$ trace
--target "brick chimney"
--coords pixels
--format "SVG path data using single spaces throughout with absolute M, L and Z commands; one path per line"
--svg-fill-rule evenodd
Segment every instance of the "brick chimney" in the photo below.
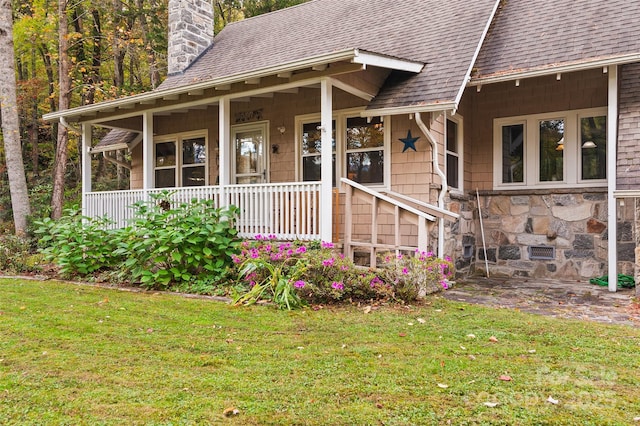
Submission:
M 168 26 L 169 30 L 168 37 L 168 74 L 175 74 L 183 71 L 206 49 L 213 43 L 214 23 L 213 7 L 210 0 L 168 0 Z

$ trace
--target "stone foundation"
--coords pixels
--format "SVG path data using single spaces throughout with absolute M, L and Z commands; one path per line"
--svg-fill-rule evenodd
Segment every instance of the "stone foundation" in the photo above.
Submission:
M 480 197 L 486 247 L 486 256 L 491 277 L 524 277 L 586 280 L 607 274 L 607 204 L 606 189 L 587 192 L 563 190 L 550 194 L 546 191 L 483 191 Z M 462 218 L 447 226 L 446 252 L 454 254 L 458 274 L 486 274 L 485 259 L 476 196 L 457 197 L 452 196 L 448 203 L 450 209 L 460 214 Z M 618 206 L 618 273 L 633 275 L 634 271 L 636 242 L 633 229 L 635 205 Z M 540 247 L 545 254 L 554 251 L 552 259 L 534 260 L 530 255 L 531 246 Z

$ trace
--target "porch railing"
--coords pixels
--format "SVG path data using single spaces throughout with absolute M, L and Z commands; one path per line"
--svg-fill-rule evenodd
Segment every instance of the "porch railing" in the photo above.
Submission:
M 213 199 L 216 206 L 235 205 L 240 211 L 236 226 L 240 237 L 251 238 L 257 234 L 272 235 L 284 240 L 298 239 L 303 240 L 320 240 L 320 207 L 319 202 L 320 182 L 296 182 L 294 183 L 279 183 L 242 185 L 172 188 L 168 189 L 172 194 L 171 201 L 175 203 L 189 202 L 193 199 Z M 150 189 L 148 190 L 134 190 L 85 193 L 83 199 L 84 215 L 90 217 L 107 217 L 114 222 L 113 227 L 124 227 L 134 216 L 133 204 L 148 198 L 149 194 L 162 192 L 167 189 Z
M 428 222 L 432 223 L 439 219 L 456 219 L 459 215 L 395 193 L 393 194 L 410 202 L 428 210 L 428 212 L 419 210 L 403 202 L 343 177 L 341 181 L 344 185 L 346 195 L 345 210 L 344 249 L 345 255 L 353 259 L 355 251 L 369 252 L 369 263 L 370 267 L 376 267 L 378 251 L 384 252 L 393 251 L 397 253 L 416 250 L 423 252 L 427 250 L 428 238 Z M 369 205 L 371 209 L 369 214 L 370 220 L 368 224 L 370 231 L 365 234 L 369 237 L 365 241 L 353 239 L 354 214 L 353 207 L 355 197 Z M 391 236 L 392 243 L 378 243 L 378 236 L 379 214 L 383 212 L 394 216 L 393 230 Z M 417 226 L 417 246 L 402 244 L 401 221 Z

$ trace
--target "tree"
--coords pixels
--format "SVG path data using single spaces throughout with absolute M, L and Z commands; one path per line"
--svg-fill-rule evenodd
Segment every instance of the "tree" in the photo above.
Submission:
M 22 149 L 20 137 L 19 118 L 17 104 L 17 85 L 16 80 L 13 36 L 12 7 L 11 0 L 0 0 L 0 107 L 5 156 L 9 182 L 15 231 L 16 235 L 22 235 L 26 232 L 27 224 L 27 219 L 30 214 L 30 207 L 22 154 Z
M 71 97 L 71 82 L 69 58 L 69 34 L 68 29 L 67 6 L 66 0 L 58 0 L 59 26 L 58 30 L 59 46 L 59 110 L 69 109 Z M 67 145 L 68 141 L 68 129 L 63 125 L 58 126 L 56 151 L 54 167 L 52 196 L 51 205 L 52 209 L 51 218 L 56 219 L 61 218 L 64 202 L 64 198 L 65 176 L 67 167 L 68 149 Z

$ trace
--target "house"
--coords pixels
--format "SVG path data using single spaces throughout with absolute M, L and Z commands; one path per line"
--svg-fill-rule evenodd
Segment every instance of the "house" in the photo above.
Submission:
M 126 206 L 166 187 L 174 188 L 177 199 L 205 197 L 240 207 L 239 230 L 241 235 L 272 234 L 284 239 L 318 239 L 340 243 L 351 257 L 363 251 L 373 264 L 379 250 L 429 250 L 454 257 L 459 271 L 488 269 L 492 275 L 586 279 L 620 272 L 634 274 L 638 217 L 635 203 L 640 177 L 640 3 L 619 0 L 570 2 L 531 1 L 319 0 L 230 24 L 213 39 L 211 5 L 204 0 L 170 0 L 169 75 L 159 88 L 151 92 L 47 114 L 44 118 L 81 124 L 83 140 L 83 207 L 86 215 L 108 215 L 121 224 L 128 217 Z M 91 156 L 121 149 L 130 151 L 131 190 L 117 192 L 91 192 Z M 97 126 L 115 130 L 99 143 L 93 141 L 92 132 Z

